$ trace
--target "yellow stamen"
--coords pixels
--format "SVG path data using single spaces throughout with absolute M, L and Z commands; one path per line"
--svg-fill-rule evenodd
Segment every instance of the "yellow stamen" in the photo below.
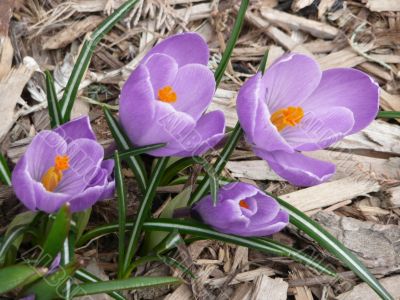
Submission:
M 47 171 L 43 176 L 41 180 L 42 183 L 46 190 L 52 192 L 56 189 L 61 180 L 62 180 L 63 174 L 62 172 L 69 169 L 69 158 L 67 155 L 61 156 L 57 155 L 55 159 L 55 163 L 54 166 L 50 167 Z
M 240 206 L 244 208 L 249 209 L 250 208 L 248 204 L 245 200 L 240 200 L 239 205 Z
M 158 90 L 158 99 L 161 101 L 168 103 L 173 103 L 177 101 L 177 95 L 176 93 L 171 86 L 168 85 Z
M 292 126 L 292 127 L 300 123 L 304 115 L 304 111 L 301 107 L 297 107 L 289 106 L 290 107 L 280 109 L 276 111 L 272 114 L 270 119 L 273 124 L 275 125 L 279 132 L 280 131 L 281 131 L 288 126 Z

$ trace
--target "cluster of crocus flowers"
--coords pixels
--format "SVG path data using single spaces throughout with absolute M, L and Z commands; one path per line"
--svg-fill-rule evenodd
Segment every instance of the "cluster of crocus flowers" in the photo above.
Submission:
M 321 72 L 317 62 L 308 56 L 297 54 L 288 54 L 275 61 L 263 76 L 260 72 L 246 82 L 240 90 L 237 99 L 237 110 L 240 123 L 245 133 L 247 141 L 251 144 L 255 154 L 267 161 L 272 169 L 279 175 L 291 183 L 298 186 L 312 186 L 328 180 L 335 172 L 335 165 L 329 162 L 319 160 L 306 156 L 302 152 L 323 149 L 333 144 L 346 136 L 361 130 L 370 124 L 377 114 L 379 106 L 379 87 L 366 73 L 350 68 L 335 68 Z
M 72 211 L 80 211 L 89 208 L 97 201 L 111 197 L 114 193 L 115 183 L 112 175 L 114 164 L 114 160 L 104 160 L 104 151 L 101 145 L 97 142 L 89 121 L 88 117 L 82 117 L 71 121 L 51 131 L 47 130 L 42 131 L 35 136 L 25 153 L 18 162 L 12 174 L 12 182 L 16 195 L 29 210 L 38 210 L 50 213 L 57 211 L 63 204 L 69 202 Z
M 176 156 L 183 157 L 202 154 L 217 144 L 223 138 L 225 127 L 225 119 L 222 111 L 214 111 L 204 114 L 213 97 L 216 85 L 213 74 L 207 67 L 209 56 L 209 50 L 207 45 L 200 35 L 193 33 L 183 33 L 168 38 L 156 45 L 143 59 L 138 66 L 132 73 L 123 87 L 120 98 L 120 120 L 133 145 L 140 146 L 159 143 L 167 143 L 165 147 L 153 151 L 148 154 L 155 156 Z
M 288 224 L 289 218 L 288 213 L 280 208 L 280 206 L 275 199 L 267 195 L 255 186 L 245 183 L 237 182 L 228 184 L 219 189 L 218 196 L 218 201 L 215 206 L 210 195 L 206 196 L 195 205 L 193 209 L 200 217 L 204 222 L 220 232 L 242 236 L 266 236 L 271 235 L 281 230 Z

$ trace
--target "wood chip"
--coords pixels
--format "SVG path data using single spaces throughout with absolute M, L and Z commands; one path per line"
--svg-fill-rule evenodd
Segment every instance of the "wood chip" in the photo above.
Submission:
M 258 278 L 251 297 L 251 300 L 263 300 L 267 299 L 282 300 L 286 300 L 287 298 L 288 283 L 281 278 L 277 278 L 273 279 L 265 275 L 258 276 Z
M 76 22 L 54 35 L 54 36 L 50 37 L 44 42 L 43 49 L 57 49 L 62 48 L 68 45 L 81 36 L 94 29 L 102 22 L 104 18 L 99 16 L 92 15 L 80 21 Z
M 193 294 L 191 290 L 188 285 L 184 284 L 182 284 L 172 293 L 168 295 L 163 299 L 166 300 L 188 300 L 193 299 Z
M 339 34 L 339 30 L 335 27 L 329 25 L 325 23 L 307 19 L 299 16 L 276 10 L 266 7 L 261 7 L 260 11 L 263 18 L 272 23 L 279 26 L 287 26 L 294 30 L 300 30 L 309 33 L 314 36 L 318 38 L 327 39 L 333 39 Z
M 14 111 L 16 105 L 19 100 L 22 93 L 23 89 L 31 77 L 34 71 L 31 65 L 27 64 L 28 65 L 22 64 L 18 68 L 12 69 L 8 75 L 0 81 L 0 93 L 1 97 L 0 104 L 0 117 L 2 121 L 0 123 L 0 142 L 4 136 L 5 136 L 16 120 L 16 116 Z
M 375 268 L 375 272 L 381 272 L 386 273 L 392 271 L 400 270 L 400 258 L 399 254 L 400 250 L 400 227 L 397 225 L 383 225 L 365 221 L 361 221 L 353 218 L 339 216 L 331 212 L 321 211 L 314 215 L 315 220 L 325 227 L 331 233 L 347 248 L 356 253 L 363 263 L 370 268 Z
M 366 0 L 366 6 L 372 11 L 378 12 L 387 11 L 400 11 L 400 1 L 396 0 Z
M 262 267 L 257 269 L 237 274 L 233 279 L 229 276 L 213 279 L 207 279 L 206 282 L 208 284 L 214 288 L 221 287 L 228 281 L 230 280 L 229 285 L 233 285 L 244 282 L 252 281 L 259 277 L 264 275 L 267 276 L 271 276 L 275 275 L 275 271 L 272 269 L 266 267 Z
M 294 0 L 291 6 L 291 8 L 294 12 L 298 12 L 300 10 L 313 4 L 314 0 Z

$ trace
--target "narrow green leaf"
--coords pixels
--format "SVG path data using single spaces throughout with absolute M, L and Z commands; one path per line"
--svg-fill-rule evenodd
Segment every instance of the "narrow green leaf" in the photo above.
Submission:
M 69 121 L 74 101 L 75 101 L 79 86 L 88 67 L 95 48 L 105 34 L 106 34 L 111 30 L 113 26 L 131 10 L 138 0 L 128 0 L 112 13 L 108 18 L 104 20 L 88 39 L 84 43 L 73 69 L 64 92 L 61 103 L 61 110 L 62 121 L 65 122 Z
M 154 144 L 141 147 L 139 147 L 126 151 L 121 151 L 119 155 L 120 159 L 124 159 L 129 157 L 132 156 L 136 156 L 154 150 L 164 147 L 167 144 L 163 143 L 158 143 L 160 144 Z
M 5 184 L 9 186 L 11 186 L 11 173 L 6 161 L 6 160 L 2 154 L 0 152 L 0 180 Z
M 74 296 L 83 296 L 104 293 L 115 291 L 126 290 L 132 290 L 140 288 L 148 288 L 163 285 L 177 284 L 182 283 L 180 279 L 172 277 L 135 277 L 133 278 L 124 279 L 118 280 L 108 281 L 93 283 L 89 283 L 75 286 L 73 292 Z
M 311 237 L 313 239 L 326 250 L 335 255 L 340 260 L 372 288 L 382 299 L 386 299 L 388 300 L 393 299 L 390 295 L 380 283 L 359 260 L 356 256 L 320 225 L 299 210 L 294 207 L 283 200 L 272 195 L 270 195 L 278 201 L 283 208 L 289 212 L 290 216 L 290 222 L 295 226 Z
M 165 219 L 158 219 L 144 222 L 143 225 L 143 229 L 147 231 L 163 231 L 172 232 L 177 231 L 181 234 L 189 234 L 200 238 L 217 240 L 235 244 L 284 257 L 289 257 L 301 263 L 305 264 L 329 275 L 335 276 L 334 272 L 328 268 L 320 264 L 312 258 L 294 249 L 267 238 L 248 238 L 225 234 L 215 231 L 206 225 L 201 223 L 187 220 Z M 95 228 L 84 235 L 79 242 L 79 245 L 84 245 L 88 242 L 99 237 L 118 231 L 118 224 L 111 224 Z M 133 223 L 126 223 L 128 231 L 131 227 L 132 229 Z
M 11 232 L 7 233 L 3 240 L 1 241 L 0 248 L 0 264 L 3 264 L 5 258 L 8 251 L 16 240 L 22 237 L 29 229 L 28 225 L 24 225 L 22 226 L 14 227 L 14 228 Z
M 83 269 L 79 269 L 81 270 L 77 270 L 74 276 L 76 278 L 81 281 L 85 283 L 92 283 L 101 282 L 103 281 L 91 273 Z M 126 300 L 126 298 L 119 293 L 115 291 L 114 291 L 107 293 L 109 296 L 117 300 Z
M 72 276 L 76 270 L 80 267 L 80 263 L 72 263 L 68 265 L 58 269 L 57 271 L 43 278 L 36 282 L 24 291 L 23 292 L 23 296 L 35 295 L 35 299 L 46 300 L 50 300 L 59 298 L 63 298 L 65 284 Z M 74 290 L 72 292 L 72 297 L 76 295 L 73 294 Z
M 124 270 L 124 264 L 123 266 L 125 254 L 125 244 L 126 210 L 126 192 L 121 169 L 120 156 L 116 150 L 114 156 L 115 163 L 115 167 L 114 171 L 116 184 L 117 195 L 118 205 L 118 213 L 119 231 L 118 235 L 119 239 L 118 256 L 118 278 L 122 278 Z
M 219 176 L 228 161 L 229 158 L 236 146 L 239 140 L 243 133 L 239 123 L 237 123 L 231 134 L 216 163 L 214 168 L 215 176 Z M 209 176 L 206 176 L 196 189 L 192 196 L 192 198 L 189 203 L 189 205 L 192 205 L 201 199 L 207 193 L 210 186 Z
M 25 285 L 29 284 L 43 276 L 47 272 L 47 268 L 36 268 L 32 266 L 24 264 L 15 265 L 1 269 L 0 270 L 0 294 L 3 294 L 12 290 L 16 288 L 19 288 Z
M 231 56 L 237 40 L 239 36 L 244 22 L 245 14 L 249 4 L 249 0 L 242 0 L 232 31 L 224 52 L 221 59 L 220 63 L 217 68 L 214 75 L 215 77 L 217 87 L 218 86 L 222 78 Z
M 160 218 L 172 218 L 175 209 L 180 208 L 186 207 L 191 195 L 192 188 L 193 187 L 189 186 L 180 193 L 168 202 L 163 210 L 160 215 Z M 162 241 L 167 237 L 168 233 L 162 232 L 153 231 L 146 234 L 143 245 L 143 249 L 144 255 L 154 250 L 157 246 Z
M 171 257 L 167 256 L 158 255 L 159 259 L 165 264 L 173 268 L 176 268 L 180 270 L 183 274 L 188 274 L 193 280 L 195 277 L 195 276 L 191 270 L 186 266 L 182 263 L 175 259 Z
M 186 157 L 178 160 L 167 167 L 163 176 L 162 180 L 160 184 L 164 186 L 164 185 L 168 185 L 175 176 L 180 172 L 188 167 L 193 165 L 193 164 L 197 163 L 197 158 L 191 157 Z
M 90 218 L 92 209 L 91 207 L 83 211 L 73 213 L 73 218 L 74 222 L 71 223 L 76 225 L 73 227 L 75 228 L 73 228 L 75 232 L 76 240 L 79 240 L 85 230 Z
M 259 70 L 264 74 L 266 67 L 266 66 L 268 59 L 269 54 L 269 50 L 268 48 L 264 54 L 259 66 Z
M 159 158 L 155 167 L 145 194 L 138 211 L 132 232 L 127 249 L 124 262 L 124 273 L 127 270 L 132 259 L 138 248 L 139 239 L 141 234 L 143 223 L 149 216 L 153 201 L 156 194 L 156 189 L 158 186 L 169 159 L 168 157 Z M 125 273 L 125 277 L 129 276 L 129 273 Z
M 63 244 L 63 248 L 61 252 L 61 262 L 60 266 L 63 268 L 71 263 L 75 260 L 74 254 L 75 246 L 74 248 L 75 240 L 75 236 L 74 232 L 71 231 L 67 237 L 66 238 Z M 68 279 L 65 284 L 65 289 L 63 293 L 63 299 L 69 300 L 72 299 L 71 289 L 72 287 L 72 280 Z
M 379 118 L 400 118 L 400 112 L 396 111 L 380 111 L 377 116 Z
M 104 114 L 109 127 L 114 139 L 117 144 L 119 151 L 127 151 L 132 150 L 132 146 L 127 136 L 117 121 L 113 116 L 110 110 L 106 108 L 103 108 Z M 127 156 L 126 160 L 130 168 L 133 172 L 138 183 L 140 189 L 143 194 L 145 193 L 147 184 L 147 176 L 145 168 L 143 163 L 140 157 L 132 155 L 128 157 Z
M 190 176 L 181 176 L 177 178 L 176 178 L 169 183 L 168 186 L 171 186 L 185 183 L 189 180 Z M 218 177 L 219 185 L 224 185 L 233 182 L 235 182 L 235 180 L 230 178 L 220 176 Z M 198 175 L 194 184 L 200 184 L 205 177 L 204 175 Z
M 47 266 L 50 265 L 58 253 L 61 252 L 64 246 L 64 242 L 68 235 L 70 227 L 71 215 L 69 204 L 64 204 L 66 205 L 62 206 L 55 216 L 55 218 L 46 239 L 43 244 L 41 256 L 39 260 L 41 265 Z
M 56 93 L 53 78 L 51 74 L 48 70 L 45 71 L 46 81 L 46 88 L 48 105 L 48 109 L 50 118 L 50 122 L 51 128 L 59 127 L 62 123 L 62 118 Z
M 210 192 L 212 199 L 213 205 L 216 205 L 218 201 L 218 193 L 219 185 L 218 181 L 219 181 L 216 176 L 210 175 L 209 178 Z

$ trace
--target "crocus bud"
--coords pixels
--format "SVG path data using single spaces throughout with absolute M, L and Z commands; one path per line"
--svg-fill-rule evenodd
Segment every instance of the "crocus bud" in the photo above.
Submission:
M 288 213 L 281 209 L 277 201 L 253 185 L 237 182 L 228 184 L 219 189 L 218 196 L 218 201 L 214 207 L 211 195 L 206 196 L 195 205 L 193 209 L 201 218 L 203 222 L 211 226 L 216 230 L 224 233 L 242 236 L 267 236 L 275 233 L 281 230 L 288 224 L 289 218 Z

